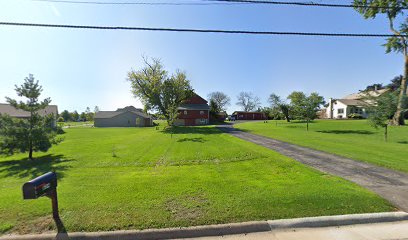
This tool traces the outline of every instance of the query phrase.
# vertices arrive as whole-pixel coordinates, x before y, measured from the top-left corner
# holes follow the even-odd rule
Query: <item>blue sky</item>
[[[129,105],[141,107],[141,103],[132,97],[126,75],[131,68],[138,69],[142,67],[142,55],[159,58],[170,72],[180,69],[186,71],[194,89],[203,97],[213,91],[223,91],[231,97],[232,105],[228,108],[229,113],[239,108],[235,105],[237,93],[248,90],[259,97],[265,107],[270,93],[286,96],[294,90],[308,93],[316,91],[325,97],[340,97],[359,90],[372,83],[385,83],[402,72],[403,58],[396,54],[385,54],[382,38],[330,38],[283,36],[260,36],[189,33],[110,31],[32,28],[0,26],[0,102],[5,102],[4,96],[16,97],[13,85],[22,83],[24,78],[31,72],[44,88],[43,97],[51,97],[53,104],[58,104],[60,113],[63,109],[83,111],[88,107],[99,106],[101,110],[110,110]],[[352,9],[338,9],[258,5],[164,6],[149,6],[73,5],[61,3],[34,2],[29,0],[0,0],[0,21],[93,25],[220,29],[272,31],[348,32],[389,33],[387,20],[382,17],[366,21]],[[348,3],[344,0],[325,2]]]

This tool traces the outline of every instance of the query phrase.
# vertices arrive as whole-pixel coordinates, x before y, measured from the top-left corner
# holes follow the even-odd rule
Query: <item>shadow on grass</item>
[[[408,141],[399,141],[396,143],[403,144],[408,144]]]
[[[37,177],[46,173],[52,171],[56,172],[58,179],[63,178],[64,174],[63,172],[71,167],[65,164],[74,160],[64,159],[64,155],[57,155],[49,154],[44,156],[36,158],[32,160],[25,158],[17,160],[0,161],[0,173],[5,173],[5,176],[8,177],[16,176],[20,178],[29,178],[31,179]]]
[[[201,137],[198,137],[194,138],[183,138],[176,141],[179,142],[196,142],[203,143],[207,141],[208,140],[205,140]]]
[[[374,134],[374,132],[365,130],[325,130],[321,131],[316,131],[321,133],[338,134],[356,134],[369,135]]]
[[[202,134],[206,135],[213,134],[221,134],[221,132],[217,129],[213,127],[198,127],[188,126],[189,127],[178,126],[180,127],[166,128],[160,131],[166,134]]]

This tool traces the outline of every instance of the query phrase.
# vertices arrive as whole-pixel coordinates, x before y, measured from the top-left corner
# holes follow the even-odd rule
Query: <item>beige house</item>
[[[152,117],[146,114],[140,109],[136,108],[132,106],[127,107],[118,109],[115,111],[100,111],[95,114],[94,121],[94,126],[97,127],[146,127],[153,125]]]
[[[327,118],[332,119],[344,119],[348,118],[350,114],[357,114],[361,115],[361,117],[365,118],[369,117],[366,110],[368,101],[365,99],[368,95],[372,97],[378,97],[390,89],[382,89],[378,90],[366,92],[361,92],[348,95],[340,99],[335,99],[329,98],[329,104],[326,110]]]

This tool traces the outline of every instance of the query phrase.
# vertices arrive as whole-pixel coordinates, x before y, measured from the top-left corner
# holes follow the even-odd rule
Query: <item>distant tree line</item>
[[[92,112],[88,106],[86,109],[86,110],[80,113],[78,113],[78,111],[69,112],[68,110],[65,110],[60,113],[58,118],[58,122],[63,122],[76,121],[74,122],[83,121],[93,121],[94,119],[95,114],[99,111],[99,107],[97,106],[95,106],[93,111]]]

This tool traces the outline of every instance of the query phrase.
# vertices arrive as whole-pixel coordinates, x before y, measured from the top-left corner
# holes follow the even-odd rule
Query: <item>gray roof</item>
[[[22,118],[26,118],[30,117],[30,112],[25,111],[20,109],[17,109],[10,105],[11,104],[6,104],[0,103],[0,114],[6,114],[12,117]],[[39,110],[39,114],[42,116],[53,114],[56,116],[58,115],[58,109],[56,105],[48,105],[45,109]]]
[[[351,106],[364,106],[368,104],[364,102],[364,101],[352,99],[340,99],[336,100],[346,105]]]
[[[127,107],[124,109],[119,109],[115,111],[102,111],[96,112],[94,119],[95,118],[111,118],[127,112],[130,112],[135,114],[144,118],[151,118],[151,116],[142,112],[138,110],[134,111],[132,110],[125,110],[125,109],[129,107]],[[136,109],[135,107],[134,109]]]
[[[181,106],[176,109],[180,110],[208,110],[211,108],[207,105],[209,104],[181,104],[183,105],[179,105]]]
[[[373,97],[377,97],[390,90],[388,89],[382,89],[378,90],[370,91],[366,92],[362,91],[358,93],[354,93],[343,97],[343,101],[345,99],[349,99],[349,100],[353,99],[354,100],[358,100],[363,98],[367,96],[367,95]]]

